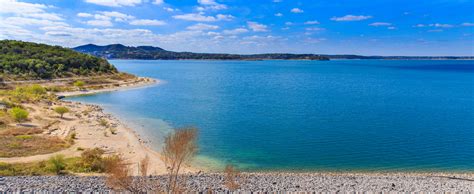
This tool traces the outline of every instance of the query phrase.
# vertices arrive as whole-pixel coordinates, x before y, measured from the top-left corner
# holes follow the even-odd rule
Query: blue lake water
[[[194,126],[199,128],[199,142],[200,150],[197,164],[205,166],[217,167],[227,164],[233,164],[244,170],[296,170],[333,171],[337,170],[392,171],[434,170],[439,171],[474,171],[474,61],[402,61],[368,60],[298,61],[170,61],[112,60],[119,70],[143,76],[161,79],[163,83],[155,86],[137,89],[70,98],[79,101],[103,105],[106,110],[127,121],[146,138],[153,141],[153,146],[159,151],[163,135],[169,133],[174,127]]]

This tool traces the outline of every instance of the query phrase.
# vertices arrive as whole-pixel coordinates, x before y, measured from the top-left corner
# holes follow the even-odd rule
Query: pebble
[[[453,179],[448,177],[424,175],[385,175],[381,174],[375,175],[365,174],[355,175],[345,174],[295,173],[242,173],[238,180],[241,186],[236,192],[395,192],[474,192],[474,184],[473,175],[467,175],[467,178],[459,179]],[[0,192],[86,192],[108,192],[113,191],[105,184],[105,178],[101,176],[89,176],[85,177],[73,176],[26,176],[22,177],[0,177]],[[186,180],[180,183],[188,192],[206,192],[210,191],[219,192],[228,192],[229,190],[225,187],[224,174],[214,173],[200,173],[196,174],[183,175],[180,180]],[[167,180],[167,176],[148,176],[145,181],[144,178],[135,178],[135,182],[142,183],[140,191],[164,191]]]

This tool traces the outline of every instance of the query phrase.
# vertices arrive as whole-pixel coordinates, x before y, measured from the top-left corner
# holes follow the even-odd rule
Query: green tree
[[[28,120],[27,119],[29,115],[28,111],[19,107],[14,107],[9,111],[11,116],[16,122],[20,123],[26,120]]]
[[[67,107],[61,106],[59,107],[54,108],[54,111],[59,114],[62,119],[64,117],[62,116],[66,113],[70,112],[70,111]]]

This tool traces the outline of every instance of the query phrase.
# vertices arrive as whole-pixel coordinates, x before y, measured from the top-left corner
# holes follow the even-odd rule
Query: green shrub
[[[100,125],[104,127],[108,127],[109,124],[107,120],[105,119],[100,119],[99,121],[99,125]]]
[[[79,81],[75,81],[73,84],[74,86],[79,88],[82,89],[83,89],[83,88],[85,84],[85,82],[81,81],[77,80]]]
[[[66,163],[63,155],[57,155],[52,157],[48,160],[48,162],[49,166],[51,171],[58,175],[60,175],[62,172],[66,167]]]
[[[25,110],[19,107],[15,107],[10,110],[10,115],[16,122],[20,123],[28,119],[29,114],[28,111]]]
[[[80,165],[85,170],[89,172],[103,172],[105,171],[106,165],[102,157],[105,152],[103,149],[97,148],[93,148],[95,149],[87,149],[81,154]]]
[[[62,119],[64,117],[62,116],[66,113],[70,112],[70,110],[66,107],[61,106],[59,107],[54,108],[54,111],[59,114]]]

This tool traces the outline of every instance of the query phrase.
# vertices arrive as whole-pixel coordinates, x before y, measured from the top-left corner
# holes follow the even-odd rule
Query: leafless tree
[[[197,135],[197,128],[182,128],[180,129],[176,129],[174,133],[168,135],[165,139],[165,144],[162,151],[162,159],[167,167],[169,179],[168,184],[168,192],[180,192],[181,188],[177,185],[179,173],[183,166],[184,165],[190,162],[197,152],[197,141],[196,143]]]
[[[240,184],[239,184],[238,180],[240,176],[240,172],[234,168],[235,167],[231,165],[227,165],[224,172],[225,172],[225,185],[230,191],[234,191],[240,188]]]

